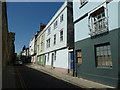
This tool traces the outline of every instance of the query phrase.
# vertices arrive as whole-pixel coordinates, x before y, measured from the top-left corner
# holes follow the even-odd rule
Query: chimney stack
[[[40,33],[46,26],[46,24],[40,24]]]

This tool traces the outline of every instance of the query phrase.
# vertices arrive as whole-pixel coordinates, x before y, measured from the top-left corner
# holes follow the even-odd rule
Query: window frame
[[[105,33],[109,31],[109,30],[108,26],[109,28],[108,21],[108,16],[107,12],[108,12],[106,7],[104,6],[106,5],[102,5],[102,6],[93,11],[92,10],[90,14],[89,12],[88,18],[89,16],[88,21],[88,26],[90,31],[89,35],[91,35],[91,37],[94,36],[99,35]]]
[[[94,46],[95,47],[95,62],[96,62],[96,67],[98,67],[98,68],[112,68],[113,67],[113,62],[112,62],[112,52],[111,52],[111,46],[110,46],[110,43],[108,42],[107,43],[98,44]],[[111,63],[111,65],[107,65],[109,61],[109,63]],[[102,50],[97,51],[98,48]],[[106,54],[105,52],[107,52],[107,55],[105,55]],[[107,49],[105,50],[105,46]],[[100,62],[100,58],[102,58]],[[106,59],[106,56],[107,56],[107,59]],[[99,55],[97,55],[99,53]],[[101,63],[102,65],[100,65]],[[109,48],[108,48],[109,45]],[[101,53],[101,52],[103,52]],[[109,54],[111,54],[109,55]],[[109,59],[111,59],[109,60]],[[103,50],[102,49],[103,49]],[[100,55],[101,54],[101,55]],[[98,58],[99,58],[99,59]],[[106,60],[105,59],[106,59]]]
[[[63,13],[60,17],[60,21],[61,23],[64,19],[64,17]]]
[[[50,35],[51,33],[51,26],[50,28],[49,26],[47,35]]]
[[[79,65],[81,65],[83,62],[82,54],[82,50],[80,49],[78,50],[76,50],[76,63]],[[82,59],[81,60],[81,62],[78,62],[78,58]],[[78,52],[80,52],[81,54],[81,56],[78,56]]]
[[[53,45],[56,45],[56,34],[54,34],[54,38]]]
[[[47,44],[47,48],[51,47],[50,46],[50,38],[46,40]]]
[[[58,20],[57,19],[54,23],[54,29],[56,29],[58,24]]]
[[[64,39],[63,40],[64,33],[62,28],[60,31],[60,41],[61,43]],[[62,35],[61,33],[62,31]]]

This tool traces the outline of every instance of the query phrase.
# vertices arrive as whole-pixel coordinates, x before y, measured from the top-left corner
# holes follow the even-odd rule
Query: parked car
[[[22,60],[19,59],[15,61],[14,64],[15,65],[22,65],[23,64]]]

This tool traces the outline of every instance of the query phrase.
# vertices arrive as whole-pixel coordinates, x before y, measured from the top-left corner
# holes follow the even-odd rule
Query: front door
[[[53,68],[53,64],[54,58],[54,53],[52,53],[51,64],[51,68]]]
[[[70,52],[70,69],[73,70],[73,66],[74,62],[73,64],[74,57],[74,53],[72,52]]]

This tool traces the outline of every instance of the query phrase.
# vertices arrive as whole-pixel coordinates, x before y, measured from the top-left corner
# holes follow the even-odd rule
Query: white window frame
[[[60,21],[61,23],[64,19],[64,17],[63,13],[60,17]]]
[[[60,41],[63,41],[63,37],[64,33],[62,28],[60,31]],[[61,32],[63,32],[62,34],[61,36]],[[61,38],[62,38],[62,39],[61,40]]]
[[[48,34],[46,35],[50,35],[51,33],[51,27],[49,27],[48,30]]]
[[[58,23],[57,19],[54,24],[54,29],[56,29],[58,24]]]
[[[99,7],[95,9],[88,14],[89,17],[88,22],[88,26],[90,30],[90,31],[89,35],[94,36],[107,32],[108,32],[109,28],[108,30],[108,17],[107,10],[107,6],[108,5],[104,4]],[[97,18],[95,18],[95,15],[93,18],[92,14],[96,12],[98,10],[102,9],[103,7],[104,11],[105,12],[103,12],[98,15],[102,14],[101,15],[104,13],[105,16],[99,19]],[[97,14],[96,17],[98,16]],[[101,25],[101,29],[100,27]],[[96,20],[95,21],[95,19],[96,19]],[[95,25],[96,25],[96,26],[95,27]],[[96,27],[97,27],[97,28],[96,29]]]
[[[47,44],[47,48],[51,47],[50,46],[50,38],[46,40]]]
[[[54,34],[54,40],[53,44],[56,45],[56,34]]]

